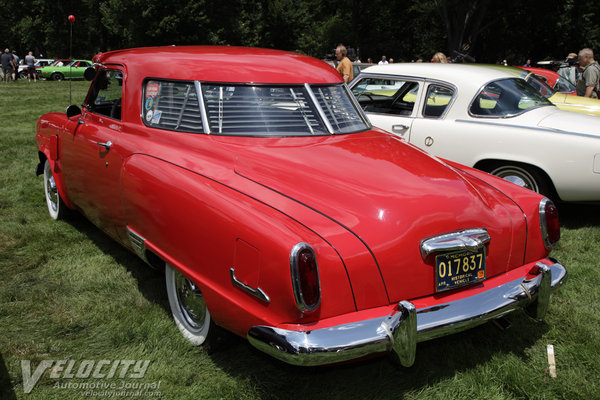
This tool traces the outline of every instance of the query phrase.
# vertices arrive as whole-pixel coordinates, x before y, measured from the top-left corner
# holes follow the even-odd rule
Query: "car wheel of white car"
[[[165,273],[166,286],[170,306],[173,317],[178,328],[186,339],[194,345],[202,345],[207,339],[211,326],[211,317],[202,294],[197,285],[168,264],[166,264]]]
[[[46,159],[44,166],[44,189],[47,206],[50,216],[55,220],[63,219],[67,213],[67,209],[58,191],[56,184],[49,161]]]
[[[549,194],[548,185],[545,178],[539,172],[527,167],[514,165],[503,165],[489,171],[491,174],[533,191],[547,195]]]

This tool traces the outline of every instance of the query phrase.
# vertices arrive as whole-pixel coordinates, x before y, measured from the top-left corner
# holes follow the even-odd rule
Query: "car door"
[[[420,148],[434,155],[463,163],[470,163],[473,154],[471,150],[472,144],[465,140],[466,131],[469,127],[458,127],[455,121],[451,119],[446,119],[446,115],[454,102],[457,91],[455,87],[447,83],[427,81],[425,87],[422,105],[419,110],[411,129],[410,142]]]
[[[423,80],[403,77],[367,75],[355,81],[352,86],[352,91],[373,125],[409,140],[411,129],[422,95]]]
[[[111,235],[116,236],[115,221],[121,210],[120,195],[120,175],[124,157],[122,148],[119,143],[123,132],[123,125],[121,121],[121,101],[124,91],[125,74],[119,68],[100,68],[92,84],[82,113],[76,125],[64,134],[61,145],[61,157],[64,178],[70,197],[91,222]]]

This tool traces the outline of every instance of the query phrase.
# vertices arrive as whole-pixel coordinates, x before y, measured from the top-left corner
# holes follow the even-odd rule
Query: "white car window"
[[[494,81],[486,85],[475,97],[472,103],[469,111],[473,116],[484,117],[510,117],[518,115],[537,107],[546,106],[552,106],[552,103],[544,97],[541,93],[537,91],[524,80],[519,78],[511,78]]]
[[[419,86],[419,82],[407,80],[383,78],[366,77],[358,82],[352,89],[353,94],[356,96],[362,108],[367,112],[408,116],[412,114],[418,94]]]
[[[427,90],[427,94],[425,103],[423,107],[423,116],[429,118],[440,118],[444,113],[450,104],[454,94],[454,89],[449,87],[435,84],[430,84]]]

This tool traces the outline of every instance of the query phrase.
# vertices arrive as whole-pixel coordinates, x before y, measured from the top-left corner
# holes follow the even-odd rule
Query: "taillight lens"
[[[541,200],[539,207],[541,230],[544,243],[547,249],[552,248],[560,240],[560,230],[558,212],[557,208],[551,200],[545,198]]]
[[[298,243],[292,250],[290,256],[291,275],[294,294],[297,306],[302,311],[313,311],[320,305],[321,295],[319,275],[317,261],[315,253],[311,246],[306,243]]]

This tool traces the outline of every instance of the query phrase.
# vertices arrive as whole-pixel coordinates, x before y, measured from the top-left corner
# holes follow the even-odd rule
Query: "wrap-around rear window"
[[[285,86],[279,85],[245,85],[175,81],[149,80],[145,82],[142,110],[142,118],[147,126],[163,129],[184,132],[247,136],[300,136],[338,134],[362,131],[369,127],[364,116],[353,102],[347,90],[341,85],[322,86],[296,85]]]

